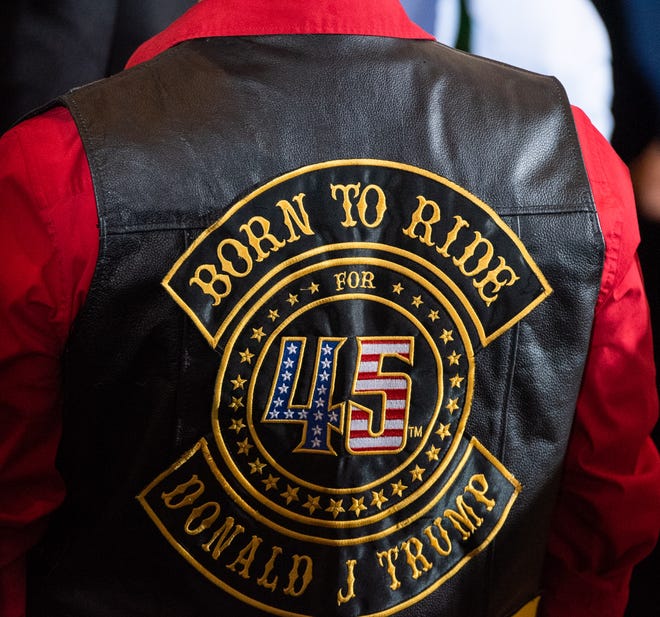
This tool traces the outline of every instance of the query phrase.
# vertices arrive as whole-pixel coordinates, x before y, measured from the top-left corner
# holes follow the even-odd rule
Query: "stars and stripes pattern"
[[[350,425],[348,439],[348,446],[351,451],[360,453],[390,452],[399,450],[405,443],[405,432],[407,428],[407,421],[410,381],[408,375],[393,373],[383,374],[380,369],[383,356],[395,356],[411,363],[412,347],[412,339],[369,339],[361,341],[361,353],[354,388],[356,394],[363,393],[380,394],[384,400],[382,411],[383,415],[380,430],[374,430],[373,413],[351,402],[350,411]]]
[[[335,371],[336,351],[342,341],[335,339],[320,339],[313,389],[309,405],[293,405],[295,383],[303,353],[303,340],[283,338],[280,364],[272,394],[263,420],[271,422],[302,422],[305,426],[303,441],[297,449],[325,452],[332,452],[329,440],[329,432],[332,428],[340,430],[341,416],[338,409],[331,408],[331,397]]]

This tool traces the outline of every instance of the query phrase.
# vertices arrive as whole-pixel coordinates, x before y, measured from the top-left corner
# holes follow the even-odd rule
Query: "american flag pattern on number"
[[[359,340],[361,350],[354,387],[354,394],[367,393],[381,394],[384,398],[382,423],[379,429],[375,431],[373,414],[352,402],[350,409],[350,426],[348,438],[349,450],[357,453],[399,451],[405,444],[410,386],[410,379],[406,374],[382,373],[382,362],[384,357],[396,357],[411,363],[413,339],[390,338],[384,339]]]

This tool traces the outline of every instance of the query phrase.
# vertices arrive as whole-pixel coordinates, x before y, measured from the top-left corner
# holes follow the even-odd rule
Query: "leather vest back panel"
[[[149,615],[185,617],[229,614],[510,616],[538,593],[544,545],[582,374],[602,267],[602,240],[567,101],[555,81],[456,52],[435,43],[351,36],[283,36],[209,39],[186,42],[145,64],[63,98],[78,124],[92,172],[99,213],[101,247],[92,289],[71,337],[65,365],[65,425],[59,460],[69,496],[32,560],[30,615]]]

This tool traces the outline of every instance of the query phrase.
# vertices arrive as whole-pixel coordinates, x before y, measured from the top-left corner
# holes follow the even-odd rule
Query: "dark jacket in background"
[[[73,87],[107,76],[121,70],[132,52],[143,42],[161,30],[195,4],[195,0],[20,0],[3,5],[0,12],[0,134],[25,113]]]

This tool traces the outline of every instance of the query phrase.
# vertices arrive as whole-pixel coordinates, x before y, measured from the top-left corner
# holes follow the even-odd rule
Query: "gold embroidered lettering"
[[[467,540],[478,527],[483,523],[483,519],[477,515],[472,508],[465,503],[463,495],[459,495],[456,499],[456,510],[446,509],[443,514],[447,518],[448,518],[454,527],[461,535],[463,540]]]
[[[380,567],[386,567],[388,575],[389,575],[391,580],[390,589],[395,590],[399,589],[401,586],[401,582],[397,579],[394,561],[398,558],[399,552],[398,546],[388,550],[376,553]]]
[[[222,553],[233,541],[237,536],[245,531],[245,528],[241,525],[236,525],[234,528],[235,520],[233,517],[227,517],[223,526],[215,532],[210,540],[201,547],[204,551],[209,552],[214,543],[217,543],[212,553],[213,559],[217,560]]]
[[[421,576],[423,572],[430,570],[433,566],[422,553],[423,545],[419,539],[413,537],[406,541],[402,542],[401,547],[405,552],[407,562],[411,569],[412,573],[412,578],[416,580]],[[421,571],[418,566],[418,562],[421,566]]]
[[[304,235],[313,235],[314,233],[310,226],[309,218],[307,213],[304,208],[303,201],[305,194],[301,193],[293,197],[293,201],[298,205],[299,214],[288,200],[280,200],[276,205],[282,212],[284,219],[284,225],[288,228],[290,235],[286,242],[291,243],[300,239],[300,236],[295,233],[293,222]]]
[[[176,509],[191,505],[204,491],[205,486],[195,473],[190,480],[178,486],[169,493],[162,492],[161,498],[167,507],[171,509]],[[182,497],[180,501],[176,502],[173,500],[178,497]],[[186,493],[190,488],[194,489],[190,493]]]
[[[242,278],[247,276],[253,271],[254,261],[261,262],[287,244],[300,240],[299,232],[306,235],[314,235],[308,215],[304,207],[304,192],[293,197],[291,201],[282,199],[275,204],[282,214],[282,222],[290,234],[284,239],[278,239],[271,231],[271,221],[261,216],[254,216],[238,228],[247,236],[247,246],[235,238],[225,238],[215,247],[219,263],[219,268],[213,264],[203,264],[197,267],[195,274],[189,281],[190,286],[197,285],[204,294],[211,296],[215,307],[232,292],[232,277]],[[255,252],[254,258],[250,253],[250,248]],[[291,202],[292,201],[297,205],[297,209]]]
[[[369,228],[376,228],[382,223],[384,215],[387,209],[385,193],[378,185],[370,184],[361,192],[357,207],[359,217],[362,224]],[[376,194],[375,211],[375,217],[372,223],[367,221],[367,210],[369,206],[367,196],[372,191]]]
[[[374,284],[375,275],[371,272],[367,271],[362,271],[362,279],[361,284],[362,288],[369,289],[374,289],[376,288]]]
[[[278,240],[274,235],[270,233],[270,223],[266,218],[259,216],[254,216],[246,224],[242,225],[238,228],[248,236],[248,242],[258,255],[256,259],[259,263],[264,260],[269,256],[271,251],[275,252],[284,246],[286,242]],[[257,235],[253,229],[254,224],[261,226],[261,235]],[[270,249],[265,251],[262,247],[262,243],[270,243]]]
[[[447,236],[444,244],[441,248],[436,248],[437,252],[444,257],[450,257],[449,249],[456,240],[459,232],[462,228],[467,228],[470,226],[468,222],[460,216],[458,215],[453,217],[456,222],[454,226]]]
[[[189,280],[189,285],[197,284],[206,295],[212,296],[214,300],[213,306],[218,306],[223,298],[227,297],[231,293],[232,285],[230,275],[239,278],[247,276],[253,270],[253,262],[248,249],[236,239],[228,238],[219,243],[216,252],[223,273],[219,273],[213,264],[205,264],[198,267],[193,278]],[[234,249],[238,258],[246,265],[240,271],[233,261],[226,256],[226,246]],[[215,285],[222,285],[220,290]],[[203,278],[203,274],[209,275]]]
[[[231,564],[226,566],[229,570],[236,571],[237,565],[243,565],[242,569],[238,573],[238,575],[245,579],[249,579],[249,569],[254,560],[256,552],[263,539],[253,535],[249,544],[240,551],[236,560]]]
[[[486,493],[488,490],[489,486],[484,474],[475,474],[471,478],[465,491],[470,493],[480,503],[486,506],[487,511],[492,510],[496,503],[495,499],[490,499],[486,497]]]
[[[222,270],[232,276],[239,278],[249,275],[253,268],[253,262],[248,249],[236,239],[228,238],[219,243],[217,250],[217,254]],[[245,267],[241,270],[237,269],[232,261],[225,256],[225,247],[231,246],[236,252],[238,258],[245,263]]]
[[[440,532],[442,541],[444,546],[440,544],[440,543],[433,533],[433,526],[430,526],[424,529],[424,533],[427,537],[433,549],[439,554],[443,556],[448,556],[452,551],[452,543],[448,533],[442,526],[442,518],[440,516],[434,520],[433,524]]]
[[[352,214],[353,204],[350,197],[351,191],[354,198],[359,197],[356,206],[358,218],[363,225],[368,228],[377,228],[382,222],[387,208],[386,197],[382,188],[374,184],[369,184],[361,191],[361,183],[356,184],[340,185],[331,184],[330,186],[332,199],[337,200],[337,192],[340,191],[343,195],[342,206],[344,210],[345,218],[341,224],[345,227],[355,227],[357,223]],[[375,202],[371,204],[375,211],[372,221],[367,220],[370,207],[368,195],[375,192]]]
[[[230,278],[225,274],[218,273],[216,267],[211,264],[205,264],[198,267],[195,272],[195,276],[189,280],[189,287],[194,284],[199,286],[204,294],[209,295],[213,298],[213,306],[218,306],[223,298],[227,297],[231,290],[232,286]],[[216,284],[220,284],[225,287],[222,291],[216,290]],[[203,274],[209,274],[208,279],[204,281]]]
[[[374,284],[375,276],[373,272],[365,271],[352,271],[348,272],[344,271],[334,275],[337,291],[342,291],[347,287],[350,289],[356,289],[360,288],[365,289],[374,289],[376,288]]]
[[[461,230],[470,228],[470,223],[459,215],[453,217],[455,221],[453,228],[447,233],[442,246],[437,246],[433,238],[434,226],[441,221],[441,210],[437,203],[422,196],[417,196],[418,204],[412,215],[410,224],[402,230],[404,235],[413,239],[418,239],[421,244],[431,247],[442,257],[451,258],[453,263],[465,277],[472,278],[473,285],[477,290],[480,297],[488,307],[498,298],[498,294],[503,287],[513,285],[519,278],[503,257],[497,256],[499,265],[487,271],[481,280],[473,280],[476,276],[488,269],[495,256],[495,246],[478,231],[474,231],[472,240],[466,245],[462,242],[455,248]],[[484,289],[489,285],[491,286],[490,295]],[[470,268],[467,263],[476,260]]]
[[[284,594],[289,596],[298,597],[302,595],[312,581],[312,577],[313,563],[311,557],[304,555],[294,555],[293,558],[294,563],[290,572],[288,585],[283,591]],[[299,578],[301,577],[300,569],[302,564],[303,568],[301,586],[297,589],[295,588]]]
[[[221,509],[219,504],[215,502],[207,502],[201,506],[194,508],[188,518],[184,527],[185,532],[189,535],[196,535],[211,527],[218,517]],[[202,519],[203,514],[209,508],[213,511],[206,518]],[[199,519],[203,520],[195,527],[192,526],[194,522]]]
[[[337,605],[340,606],[347,603],[352,599],[356,597],[355,590],[355,582],[356,580],[354,572],[357,561],[355,560],[349,560],[345,563],[348,569],[347,580],[347,592],[345,593],[340,589],[338,590],[337,597]]]
[[[468,277],[472,277],[479,273],[488,267],[494,253],[494,249],[492,243],[483,237],[480,232],[476,231],[474,241],[465,248],[463,255],[459,258],[454,257],[452,261],[458,267],[462,274]],[[466,262],[474,255],[478,246],[484,246],[485,254],[479,258],[476,265],[472,270],[468,271],[465,267]]]
[[[498,292],[505,286],[512,286],[519,278],[511,267],[506,264],[504,259],[499,255],[499,265],[494,269],[489,271],[481,281],[473,281],[473,285],[477,288],[480,296],[488,306],[498,297]],[[493,296],[487,296],[484,291],[484,287],[488,284],[493,284]],[[500,274],[509,275],[504,281],[498,278]]]
[[[408,227],[403,229],[403,234],[413,239],[419,238],[420,242],[428,246],[433,246],[435,244],[431,238],[432,234],[432,226],[441,220],[441,213],[440,208],[435,201],[429,200],[422,196],[417,196],[418,206],[412,217],[411,223]],[[423,230],[423,235],[417,235],[416,228],[421,225]],[[423,218],[424,210],[429,210],[428,218]]]
[[[282,548],[275,546],[272,549],[271,557],[266,565],[263,573],[261,577],[257,579],[257,584],[270,590],[271,592],[275,590],[278,582],[278,576],[276,575],[273,579],[269,581],[268,578],[274,569],[276,561],[283,552]]]
[[[357,225],[357,223],[353,217],[351,212],[352,208],[352,204],[349,193],[352,192],[355,198],[359,195],[361,184],[357,183],[358,184],[350,184],[346,185],[334,184],[330,185],[332,199],[337,201],[337,192],[340,191],[343,195],[342,207],[343,207],[345,215],[345,220],[340,224],[344,227],[353,227]]]

